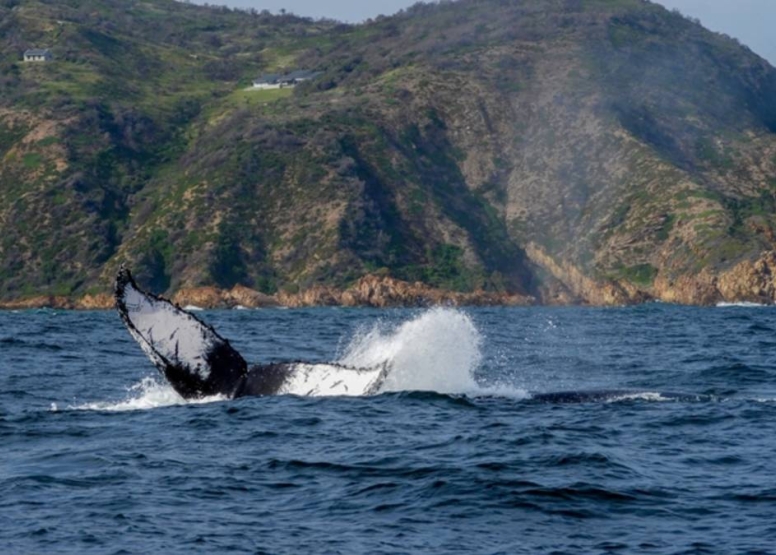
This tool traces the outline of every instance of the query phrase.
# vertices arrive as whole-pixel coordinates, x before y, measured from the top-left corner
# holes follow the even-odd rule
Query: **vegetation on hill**
[[[741,298],[775,297],[764,254],[774,250],[776,188],[776,70],[735,41],[645,0],[463,0],[423,5],[358,26],[157,0],[4,0],[0,10],[0,298],[48,294],[74,295],[105,290],[119,262],[130,262],[142,283],[160,292],[207,284],[228,288],[240,283],[267,293],[294,292],[320,283],[344,288],[370,272],[458,291],[484,290],[531,294],[547,301],[623,302],[653,298],[700,303],[727,292],[717,282],[733,271],[741,283],[730,288]],[[315,81],[281,91],[249,91],[250,81],[263,73],[301,68],[323,72]],[[49,64],[21,63],[21,53],[29,47],[49,47],[56,58]]]

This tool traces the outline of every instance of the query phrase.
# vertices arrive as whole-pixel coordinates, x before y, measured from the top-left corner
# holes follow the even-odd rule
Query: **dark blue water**
[[[252,398],[185,404],[163,383],[112,312],[0,311],[0,554],[224,553],[775,553],[776,529],[776,310],[765,308],[687,308],[651,305],[624,309],[508,308],[432,312],[329,309],[203,312],[202,317],[217,327],[250,361],[287,359],[346,360],[391,355],[402,373],[392,389],[421,385],[449,393],[395,391],[368,398]],[[600,386],[712,394],[714,401],[655,401],[650,396],[614,402],[556,405],[533,402],[525,393]],[[478,385],[465,382],[470,369]]]

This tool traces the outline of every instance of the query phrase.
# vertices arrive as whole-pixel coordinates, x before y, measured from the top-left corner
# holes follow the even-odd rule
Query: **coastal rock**
[[[251,308],[274,307],[280,305],[275,297],[262,293],[250,288],[237,284],[230,290],[222,292],[222,299],[230,306],[243,306],[247,308]]]
[[[19,310],[47,308],[54,308],[63,309],[74,308],[74,303],[68,297],[60,296],[36,296],[24,299],[6,301],[0,304],[0,308],[4,309]]]
[[[627,283],[623,284],[612,281],[595,280],[587,276],[574,264],[562,260],[558,261],[547,253],[535,243],[529,243],[526,249],[526,253],[533,262],[547,271],[566,288],[556,286],[548,291],[543,297],[547,304],[588,304],[598,306],[612,306],[633,304],[650,300],[650,294]]]
[[[436,296],[436,304],[440,304],[444,300],[435,291],[418,283],[410,283],[387,277],[369,275],[361,278],[352,286],[342,293],[341,304],[348,306],[365,306],[378,307],[401,306],[425,306],[433,302],[432,298]]]
[[[207,309],[243,306],[248,308],[337,306],[386,308],[391,307],[467,306],[524,306],[536,304],[557,305],[587,304],[597,306],[614,306],[636,304],[653,300],[679,304],[708,306],[723,302],[751,302],[770,304],[776,302],[776,252],[768,251],[755,261],[744,261],[717,275],[704,268],[696,274],[670,277],[659,274],[649,286],[639,287],[629,282],[599,281],[587,277],[574,265],[564,261],[558,262],[535,245],[529,245],[527,252],[532,261],[552,274],[555,281],[541,290],[539,299],[529,296],[479,290],[471,292],[458,292],[432,288],[420,282],[409,282],[386,276],[366,275],[344,290],[318,285],[297,293],[282,291],[272,297],[239,284],[227,291],[213,287],[184,288],[172,295],[172,301],[180,306],[192,305]],[[114,308],[113,296],[106,292],[75,298],[60,296],[39,296],[2,302],[0,309],[25,309],[48,308],[92,310]]]
[[[105,293],[99,293],[97,294],[87,294],[80,298],[75,300],[73,307],[78,309],[87,310],[94,310],[111,309],[115,306],[115,301],[112,295]]]
[[[728,272],[722,275],[718,281],[718,289],[723,299],[729,302],[745,301],[761,303],[773,303],[776,299],[776,280],[774,272],[776,268],[776,254],[772,251],[763,254],[759,259],[753,262],[748,260],[741,263]]]
[[[191,305],[203,308],[226,308],[228,304],[224,301],[222,291],[214,287],[206,286],[207,287],[190,288],[180,289],[172,298],[172,302],[180,306],[186,306]]]
[[[669,278],[662,276],[657,277],[654,284],[654,297],[664,302],[671,303],[708,306],[713,305],[723,300],[717,285],[718,278],[707,271],[703,270],[695,275],[684,275],[673,278]]]
[[[340,304],[341,293],[329,287],[317,285],[299,293],[280,292],[277,296],[278,301],[280,305],[294,308],[301,307],[324,306],[335,306]]]
[[[381,308],[392,307],[418,307],[442,305],[450,306],[519,305],[529,305],[535,302],[534,297],[482,291],[482,290],[465,293],[449,291],[433,288],[419,282],[412,283],[386,276],[366,275],[344,291],[340,292],[328,290],[335,304],[346,306],[361,306]]]
[[[587,304],[601,306],[636,304],[651,300],[688,305],[710,306],[722,302],[750,302],[769,304],[776,302],[776,253],[772,251],[765,252],[756,260],[745,260],[727,270],[716,272],[705,267],[696,273],[670,276],[659,273],[651,284],[639,286],[627,281],[598,281],[585,276],[582,271],[572,264],[564,261],[557,261],[535,245],[530,245],[526,250],[532,261],[552,274],[559,282],[554,288],[543,288],[541,301],[545,304]]]

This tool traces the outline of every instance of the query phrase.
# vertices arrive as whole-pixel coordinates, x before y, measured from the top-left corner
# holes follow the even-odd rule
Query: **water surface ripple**
[[[438,311],[334,309],[199,312],[251,361],[302,359],[356,362],[391,357],[400,370],[386,393],[366,398],[275,397],[187,403],[163,384],[113,312],[0,311],[0,552],[5,554],[264,553],[504,553],[774,553],[776,536],[776,311],[770,308],[732,307],[707,309],[651,305],[632,308],[504,308]],[[619,401],[553,405],[530,400],[530,392],[620,387],[712,395],[711,401],[659,401],[646,397]]]

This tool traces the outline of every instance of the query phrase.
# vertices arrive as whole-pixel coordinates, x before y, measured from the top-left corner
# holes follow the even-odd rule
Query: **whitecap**
[[[605,401],[610,403],[635,400],[644,401],[656,402],[675,401],[675,399],[665,396],[659,392],[653,392],[646,391],[642,392],[626,393],[614,396]]]

